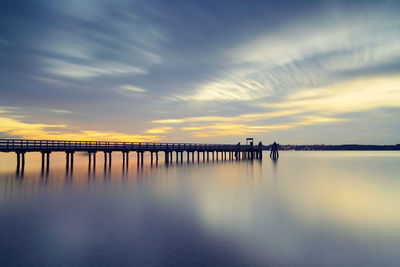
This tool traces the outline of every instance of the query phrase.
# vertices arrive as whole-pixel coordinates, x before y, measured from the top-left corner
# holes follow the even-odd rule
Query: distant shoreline
[[[400,144],[394,145],[363,145],[355,144],[333,145],[325,145],[279,145],[279,149],[283,151],[400,151]]]

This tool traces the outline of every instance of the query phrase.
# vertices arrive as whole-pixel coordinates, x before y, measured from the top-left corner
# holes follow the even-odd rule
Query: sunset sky
[[[0,137],[6,138],[150,141],[235,143],[251,136],[268,144],[274,141],[289,144],[320,143],[331,144],[354,143],[379,144],[400,144],[400,1],[394,1],[114,1],[98,0],[46,1],[39,0],[25,1],[6,0],[0,2]]]

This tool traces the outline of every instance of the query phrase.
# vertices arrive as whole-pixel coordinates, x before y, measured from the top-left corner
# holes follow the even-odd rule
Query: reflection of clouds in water
[[[274,163],[265,165],[263,170],[264,180],[255,180],[254,184],[236,183],[234,188],[219,183],[217,179],[211,179],[202,187],[196,189],[196,209],[199,213],[199,217],[212,231],[224,233],[238,238],[252,250],[274,252],[285,255],[286,260],[293,263],[301,260],[307,250],[319,251],[311,237],[315,235],[320,235],[322,239],[329,239],[329,235],[334,235],[338,238],[330,244],[325,244],[328,248],[333,249],[337,246],[350,247],[353,241],[364,242],[370,238],[370,233],[375,233],[375,238],[383,240],[389,235],[399,236],[399,227],[400,211],[397,204],[399,199],[398,181],[392,178],[396,176],[396,165],[388,164],[385,174],[379,178],[384,180],[377,181],[375,176],[365,169],[365,163],[361,167],[348,170],[341,160],[350,161],[350,165],[358,164],[359,159],[356,152],[351,152],[350,159],[346,156],[332,155],[340,159],[333,162],[331,157],[326,157],[321,161],[318,154],[305,159],[292,154],[284,153],[285,157],[280,157],[280,177],[279,181],[275,179],[276,166]],[[240,168],[235,168],[236,175],[229,177],[234,180],[241,176]],[[343,249],[341,253],[347,257],[351,257],[350,252]],[[369,158],[373,165],[376,158]],[[264,175],[271,172],[272,176]],[[356,170],[358,175],[353,175]]]
[[[366,170],[364,165],[356,167],[357,161],[349,168],[340,168],[340,159],[329,163],[318,161],[325,165],[319,168],[314,166],[313,170],[302,169],[303,174],[300,179],[286,180],[280,182],[286,187],[281,192],[286,203],[295,214],[297,218],[311,224],[332,224],[337,226],[351,234],[359,234],[361,235],[367,231],[373,231],[385,234],[400,233],[400,208],[397,204],[400,200],[399,190],[400,185],[398,180],[392,179],[395,175],[393,169],[381,170],[381,172]],[[379,164],[374,163],[375,159],[370,157],[371,167],[379,167]]]

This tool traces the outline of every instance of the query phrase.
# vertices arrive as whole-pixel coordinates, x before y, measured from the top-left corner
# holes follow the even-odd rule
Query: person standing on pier
[[[271,145],[271,149],[270,156],[272,159],[278,159],[279,155],[278,149],[279,145],[280,144],[278,144],[274,141],[275,142]]]

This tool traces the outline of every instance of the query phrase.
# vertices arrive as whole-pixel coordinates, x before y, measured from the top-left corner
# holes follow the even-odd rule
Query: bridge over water
[[[93,158],[93,165],[96,161],[96,153],[100,152],[104,153],[104,163],[111,165],[112,156],[112,152],[122,152],[124,166],[128,164],[130,152],[136,152],[138,164],[143,164],[144,157],[144,153],[150,153],[150,160],[158,162],[159,152],[163,152],[167,164],[173,161],[175,154],[175,160],[183,162],[184,158],[184,154],[186,154],[186,161],[195,161],[195,154],[197,154],[197,160],[203,159],[209,161],[211,156],[211,160],[218,159],[220,155],[221,160],[262,159],[262,151],[269,149],[269,146],[263,146],[261,142],[255,146],[252,142],[246,145],[236,144],[212,144],[190,143],[164,143],[130,142],[89,141],[71,141],[49,140],[33,140],[11,139],[0,139],[0,152],[15,152],[17,156],[17,168],[25,165],[25,154],[28,152],[42,152],[42,169],[49,166],[50,156],[52,152],[66,152],[66,162],[67,166],[73,166],[74,156],[74,152],[87,152],[89,156],[89,167]]]

